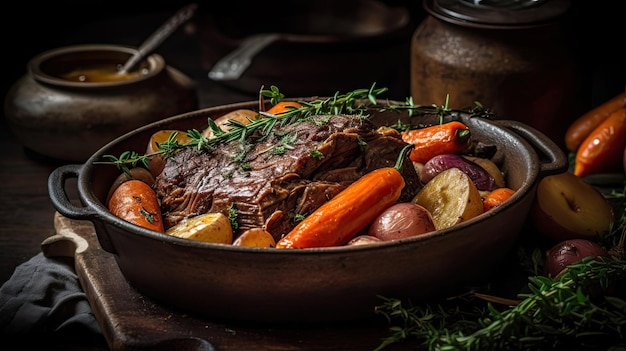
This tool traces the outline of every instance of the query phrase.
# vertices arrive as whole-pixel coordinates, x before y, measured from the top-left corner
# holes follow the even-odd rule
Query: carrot
[[[469,128],[461,122],[457,121],[452,121],[447,123],[435,125],[428,127],[401,132],[402,138],[405,142],[415,145],[410,154],[410,159],[414,162],[424,163],[434,156],[441,154],[452,154],[461,152],[466,150],[470,144],[471,134]]]
[[[573,122],[566,131],[565,138],[565,146],[569,151],[576,152],[578,148],[586,137],[599,125],[608,118],[611,113],[626,105],[626,91],[622,92],[585,113]]]
[[[145,228],[160,232],[164,232],[162,217],[157,197],[155,192],[149,185],[142,181],[134,179],[131,179],[119,185],[112,195],[108,203],[108,207],[111,213],[120,218],[129,222]]]
[[[483,208],[484,212],[489,210],[500,205],[511,197],[515,192],[512,188],[502,187],[501,188],[497,188],[493,190],[484,198],[483,203]]]
[[[587,136],[579,147],[576,153],[574,168],[574,174],[580,177],[592,174],[613,171],[621,167],[623,160],[623,153],[626,146],[626,107],[624,106],[613,112]]]
[[[277,242],[276,248],[307,248],[337,246],[344,245],[374,220],[384,210],[397,202],[406,183],[399,171],[409,145],[401,154],[395,167],[386,167],[377,169],[366,174],[325,203],[299,223],[287,234]]]
[[[289,111],[295,108],[301,108],[302,104],[299,103],[294,101],[281,101],[273,105],[269,110],[265,111],[270,114],[277,115],[279,115]]]

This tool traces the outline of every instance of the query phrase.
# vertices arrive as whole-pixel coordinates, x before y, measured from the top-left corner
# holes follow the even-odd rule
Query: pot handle
[[[497,120],[500,125],[513,131],[521,136],[530,143],[538,154],[540,161],[539,169],[540,177],[561,173],[567,171],[569,165],[567,157],[558,145],[544,134],[536,129],[524,123],[512,120]]]
[[[58,167],[48,176],[48,191],[53,205],[60,214],[68,218],[80,220],[84,219],[88,219],[94,216],[95,212],[86,207],[79,207],[71,203],[65,189],[65,185],[68,179],[77,178],[81,169],[82,165],[78,164],[69,164]]]

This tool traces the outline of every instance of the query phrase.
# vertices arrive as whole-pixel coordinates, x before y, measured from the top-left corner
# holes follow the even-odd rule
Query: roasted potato
[[[154,133],[151,137],[147,146],[145,155],[151,155],[159,151],[159,145],[167,141],[175,133],[174,139],[179,143],[182,144],[188,143],[191,139],[187,134],[187,132],[179,130],[161,130]],[[159,155],[153,155],[148,161],[148,168],[154,177],[161,173],[165,165],[165,159]]]
[[[229,244],[233,244],[233,232],[232,227],[227,216],[221,213],[209,213],[188,218],[183,220],[174,226],[166,230],[166,234],[182,238],[215,243]]]
[[[253,228],[247,230],[240,235],[232,244],[236,246],[261,247],[272,248],[276,246],[276,242],[272,235],[272,234],[261,228]]]
[[[481,196],[477,188],[469,176],[458,168],[449,168],[436,176],[426,184],[417,194],[412,202],[416,203],[426,208],[431,214],[437,230],[445,229],[472,218],[483,213],[483,205]]]
[[[228,113],[217,118],[213,121],[217,124],[216,125],[226,132],[230,129],[229,122],[231,120],[233,120],[243,124],[248,124],[252,120],[259,116],[258,112],[252,110],[244,109],[240,109]],[[214,131],[209,127],[202,132],[203,136],[210,139],[214,137]]]
[[[421,205],[414,203],[408,202],[395,204],[384,211],[373,221],[368,230],[368,234],[383,241],[395,240],[418,235],[436,230],[432,217],[428,210]]]

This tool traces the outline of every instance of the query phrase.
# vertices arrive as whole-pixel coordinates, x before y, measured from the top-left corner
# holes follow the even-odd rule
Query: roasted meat
[[[173,226],[184,218],[210,212],[221,212],[227,214],[231,208],[237,213],[238,226],[236,233],[240,234],[247,229],[264,226],[277,240],[296,226],[296,215],[306,216],[364,174],[377,168],[393,166],[406,143],[400,138],[399,134],[378,132],[370,121],[361,117],[346,115],[312,116],[304,121],[275,127],[266,138],[250,137],[244,142],[240,140],[219,145],[212,151],[185,148],[168,159],[163,172],[157,177],[155,187],[161,201],[162,213],[166,228]],[[401,170],[406,182],[401,201],[410,201],[420,185],[418,176],[408,157]]]

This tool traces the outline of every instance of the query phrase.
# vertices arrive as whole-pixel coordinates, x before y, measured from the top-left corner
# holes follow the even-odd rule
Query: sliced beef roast
[[[174,225],[184,218],[210,212],[221,212],[228,215],[230,207],[236,210],[239,226],[235,237],[247,229],[264,226],[277,240],[292,229],[296,225],[295,215],[306,216],[364,174],[378,168],[393,166],[405,144],[397,134],[382,134],[377,132],[369,120],[354,116],[336,115],[331,116],[315,116],[306,121],[275,127],[267,138],[246,143],[239,141],[222,144],[210,152],[191,148],[183,149],[168,160],[163,171],[156,179],[156,191],[162,203],[162,210],[166,228]],[[401,200],[409,202],[420,186],[418,176],[408,157],[402,169],[406,183]]]

